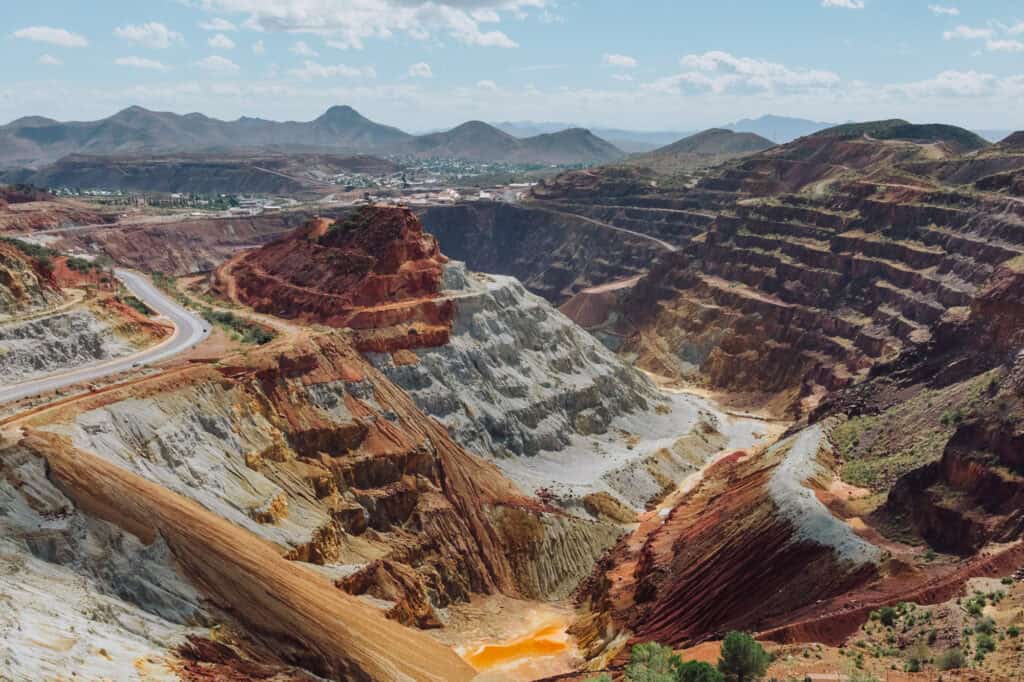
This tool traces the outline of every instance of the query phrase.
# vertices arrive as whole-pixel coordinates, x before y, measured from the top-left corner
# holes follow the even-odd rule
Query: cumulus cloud
[[[557,19],[549,10],[553,0],[196,0],[209,13],[246,16],[245,27],[268,31],[301,32],[322,35],[331,46],[346,49],[362,49],[366,40],[391,38],[399,33],[417,40],[424,40],[437,34],[446,35],[461,43],[478,46],[508,48],[516,47],[517,43],[505,33],[492,27],[507,17],[521,19],[531,15],[544,22]]]
[[[423,61],[409,66],[408,75],[413,78],[426,78],[428,79],[433,77],[431,66]]]
[[[148,22],[140,25],[127,25],[115,28],[114,34],[119,37],[155,49],[167,49],[173,44],[183,42],[183,36],[179,33],[173,31],[163,24],[158,22]]]
[[[889,86],[889,90],[915,96],[964,97],[978,97],[993,93],[999,84],[999,79],[993,75],[972,70],[964,72],[951,70],[947,70],[930,79],[906,84]]]
[[[349,79],[362,78],[374,78],[376,74],[374,67],[353,67],[345,64],[329,65],[323,65],[307,59],[302,68],[293,69],[288,72],[292,77],[306,81],[322,78],[345,78]]]
[[[1020,22],[1008,28],[1008,33],[1015,35],[1024,34],[1024,22]]]
[[[937,15],[956,16],[960,16],[960,10],[955,7],[950,7],[938,5],[929,5],[929,10],[933,13]]]
[[[198,23],[200,28],[207,31],[229,32],[238,31],[237,27],[234,23],[222,18],[216,17],[206,21]]]
[[[476,87],[481,90],[488,91],[498,91],[498,86],[494,81],[490,80],[482,80],[477,82]]]
[[[784,65],[763,60],[735,56],[723,51],[710,51],[705,53],[685,55],[679,62],[687,70],[682,73],[660,79],[645,86],[650,89],[665,91],[694,90],[705,90],[717,93],[751,91],[796,91],[829,88],[839,84],[840,77],[833,72],[814,69],[791,68]]]
[[[616,67],[623,68],[636,68],[638,65],[638,61],[634,58],[626,55],[618,54],[605,54],[603,58],[605,64]]]
[[[1024,43],[1018,40],[1008,39],[995,39],[986,41],[986,50],[993,52],[1020,52],[1024,51]]]
[[[265,55],[266,49],[264,43],[261,39],[252,44],[252,50],[254,54],[259,55]]]
[[[219,33],[208,40],[208,45],[215,49],[229,50],[235,48],[235,43],[231,38],[221,33]]]
[[[965,39],[969,40],[980,39],[991,39],[994,35],[994,31],[989,28],[975,28],[964,25],[959,25],[953,30],[944,32],[943,35],[944,40],[950,40]]]
[[[288,50],[297,55],[305,57],[316,57],[319,53],[311,47],[304,41],[298,41]]]
[[[38,62],[43,65],[52,66],[58,66],[63,64],[63,61],[56,57],[52,55],[48,54],[44,54],[39,57]]]
[[[31,40],[37,42],[41,42],[68,48],[88,47],[88,40],[83,36],[70,32],[65,29],[45,26],[34,26],[17,30],[12,34],[15,38]]]
[[[851,9],[859,10],[865,8],[865,2],[862,0],[822,0],[821,6],[825,7],[829,7]]]
[[[139,69],[159,71],[167,71],[168,67],[161,62],[156,60],[134,56],[116,58],[113,63],[122,66]]]
[[[238,71],[241,68],[235,63],[229,59],[218,55],[212,55],[198,61],[196,64],[200,69],[215,73],[230,73]]]
[[[626,82],[630,82],[634,80],[633,76],[628,74],[617,73],[611,75],[611,79]]]

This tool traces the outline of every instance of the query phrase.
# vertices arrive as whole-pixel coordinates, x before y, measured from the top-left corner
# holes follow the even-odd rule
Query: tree
[[[630,652],[630,661],[625,670],[626,680],[630,682],[677,682],[676,670],[682,665],[681,659],[673,653],[672,649],[654,642],[650,642],[635,645]]]
[[[770,658],[761,646],[748,634],[734,631],[727,634],[722,645],[718,669],[729,682],[748,682],[764,675],[770,662]]]
[[[716,669],[707,663],[694,661],[688,661],[677,667],[676,678],[677,682],[723,682],[723,675]]]

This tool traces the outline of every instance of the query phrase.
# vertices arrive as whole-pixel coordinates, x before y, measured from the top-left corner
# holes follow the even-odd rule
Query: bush
[[[966,659],[962,651],[958,648],[952,648],[945,651],[939,659],[938,664],[939,669],[945,671],[959,669],[966,667],[967,663]]]
[[[738,682],[747,682],[764,674],[770,662],[770,658],[761,646],[748,634],[734,631],[727,634],[722,645],[718,668],[727,680]]]
[[[630,652],[630,661],[625,670],[626,679],[630,682],[676,682],[678,670],[682,664],[680,657],[674,654],[671,648],[652,642],[635,645]]]
[[[1020,636],[1020,629],[1017,625],[1012,625],[1007,628],[1006,632],[1007,636],[1012,638],[1016,638]]]
[[[991,618],[986,617],[979,620],[975,625],[975,632],[987,635],[993,635],[996,631],[996,622]]]
[[[585,682],[613,682],[613,678],[608,673],[601,673],[598,677],[586,679]]]
[[[895,624],[898,614],[897,610],[890,606],[882,608],[879,612],[879,619],[882,624],[888,627],[892,627]]]
[[[994,639],[989,634],[978,634],[976,645],[978,653],[985,654],[995,651],[997,645]]]
[[[689,661],[682,664],[677,668],[676,679],[679,682],[723,682],[723,675],[716,669],[707,663],[694,661]]]
[[[239,317],[230,312],[204,309],[201,314],[209,323],[219,325],[236,335],[241,342],[249,344],[263,345],[270,342],[275,338],[274,334],[261,326]]]

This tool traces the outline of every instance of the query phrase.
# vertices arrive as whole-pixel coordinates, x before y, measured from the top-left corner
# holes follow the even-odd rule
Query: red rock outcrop
[[[222,295],[260,311],[303,322],[364,331],[362,350],[393,350],[446,343],[452,317],[451,302],[436,300],[442,288],[443,268],[448,259],[441,254],[436,238],[424,232],[419,220],[406,208],[367,207],[338,222],[317,218],[285,237],[259,249],[241,253],[216,271],[213,282]]]

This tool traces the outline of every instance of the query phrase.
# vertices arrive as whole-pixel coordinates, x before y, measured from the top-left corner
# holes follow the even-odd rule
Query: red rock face
[[[254,251],[244,252],[221,267],[215,274],[215,286],[228,297],[262,312],[305,322],[366,331],[365,343],[356,342],[362,350],[394,350],[447,343],[452,315],[451,303],[436,300],[442,288],[443,266],[447,261],[433,236],[424,232],[419,220],[407,208],[367,207],[339,223],[316,218],[286,237]]]

